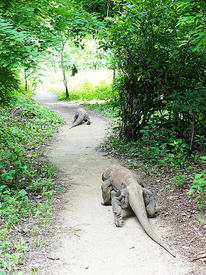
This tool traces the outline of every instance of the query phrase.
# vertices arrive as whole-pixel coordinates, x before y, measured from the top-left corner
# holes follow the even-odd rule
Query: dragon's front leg
[[[112,184],[111,184],[109,179],[105,180],[101,186],[102,192],[103,203],[101,204],[106,205],[111,205],[111,194],[112,188],[113,190]]]

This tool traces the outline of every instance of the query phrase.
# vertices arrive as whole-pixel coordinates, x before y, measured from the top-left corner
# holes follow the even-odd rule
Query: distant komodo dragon
[[[71,125],[70,129],[85,122],[89,125],[91,124],[90,116],[89,115],[85,110],[86,109],[80,108],[79,107],[75,113],[74,118],[74,120],[72,126]]]
[[[152,239],[161,246],[174,257],[176,257],[166,244],[164,244],[157,234],[153,230],[148,220],[147,214],[150,217],[154,217],[156,213],[156,204],[152,192],[141,186],[138,182],[136,178],[134,173],[127,169],[119,165],[114,165],[104,171],[102,175],[103,184],[101,185],[103,201],[103,205],[112,205],[115,221],[116,226],[120,228],[122,221],[122,209],[126,209],[130,206],[134,212],[138,219],[141,225],[144,230],[149,236]],[[117,193],[111,198],[111,194],[112,190]]]

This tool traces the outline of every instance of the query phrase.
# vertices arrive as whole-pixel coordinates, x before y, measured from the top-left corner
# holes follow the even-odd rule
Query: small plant
[[[183,189],[184,187],[185,181],[187,177],[187,175],[183,174],[179,175],[177,175],[172,178],[173,181],[174,179],[175,184],[179,189]]]
[[[198,227],[199,225],[200,227],[204,225],[206,220],[206,215],[201,216],[203,217],[198,217],[197,220]]]
[[[195,197],[198,203],[199,208],[202,209],[206,208],[206,170],[203,170],[203,172],[195,175],[195,178],[188,193],[190,196]]]
[[[194,180],[188,193],[191,197],[195,197],[197,201],[199,208],[202,209],[206,208],[206,170],[205,168],[202,172],[195,174]],[[201,156],[200,158],[205,166],[206,163],[206,156]]]

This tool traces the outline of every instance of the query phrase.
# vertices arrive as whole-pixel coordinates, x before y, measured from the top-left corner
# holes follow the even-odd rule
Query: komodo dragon
[[[74,120],[72,126],[71,125],[70,129],[74,127],[83,123],[83,122],[87,122],[88,125],[92,124],[91,123],[90,117],[88,113],[82,108],[78,108],[74,116]]]
[[[144,230],[149,236],[152,239],[161,246],[174,257],[176,257],[166,244],[164,244],[157,234],[153,230],[148,220],[147,212],[149,216],[154,216],[156,207],[155,202],[149,190],[142,187],[137,181],[136,177],[132,172],[125,168],[119,165],[113,165],[112,167],[105,170],[102,175],[103,184],[101,185],[103,201],[103,205],[108,205],[112,204],[115,219],[115,223],[118,228],[121,224],[122,214],[121,215],[122,210],[130,206],[134,212],[138,219]],[[115,195],[111,200],[111,193],[113,189],[116,193]]]

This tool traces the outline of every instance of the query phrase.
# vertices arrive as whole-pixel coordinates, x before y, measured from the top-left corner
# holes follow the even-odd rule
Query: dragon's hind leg
[[[143,193],[145,205],[148,217],[150,217],[151,218],[156,216],[158,211],[158,210],[154,196],[152,192],[145,188],[143,188]]]
[[[84,123],[85,121],[87,125],[90,125],[91,124],[91,120],[89,115],[86,113],[84,119]]]
[[[113,198],[112,199],[112,208],[114,215],[115,224],[117,227],[121,227],[122,225],[122,209],[125,209],[129,207],[129,195],[127,190],[125,189],[122,190],[117,192]]]
[[[76,112],[74,116],[73,124],[75,121],[76,123],[76,121],[78,117],[80,115]]]

